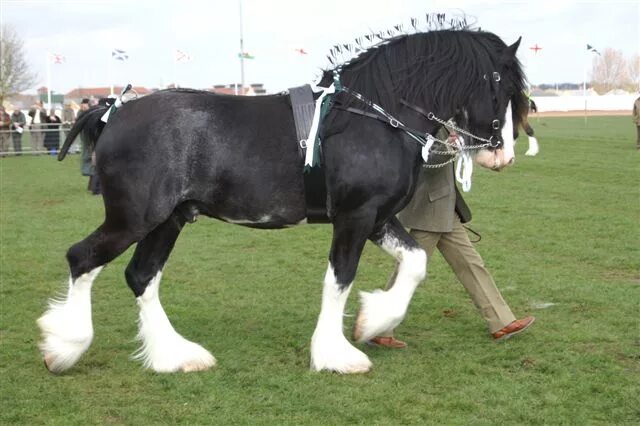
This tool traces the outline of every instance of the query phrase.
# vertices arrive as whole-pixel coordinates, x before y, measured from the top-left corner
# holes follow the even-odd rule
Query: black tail
[[[92,107],[88,110],[80,114],[77,120],[69,132],[58,154],[58,161],[62,161],[65,157],[71,145],[78,135],[82,132],[86,142],[92,146],[96,144],[99,137],[106,123],[104,123],[101,119],[104,113],[108,110],[109,106],[97,105]]]

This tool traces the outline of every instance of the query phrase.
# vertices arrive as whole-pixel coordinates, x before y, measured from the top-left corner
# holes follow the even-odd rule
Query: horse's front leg
[[[361,292],[361,306],[355,324],[353,334],[355,340],[359,342],[365,342],[378,335],[384,335],[390,332],[401,323],[405,316],[411,299],[417,287],[426,275],[426,268],[427,258],[426,253],[405,230],[395,217],[386,224],[370,239],[377,245],[396,259],[398,263],[394,281],[387,291],[377,290],[371,293]]]
[[[343,333],[343,318],[345,306],[355,276],[358,263],[365,243],[372,230],[375,216],[375,212],[361,212],[342,213],[334,219],[334,227],[333,238],[328,267],[324,281],[321,310],[311,343],[311,369],[315,371],[327,370],[342,373],[363,373],[369,371],[372,365],[367,356],[351,344],[345,337]]]

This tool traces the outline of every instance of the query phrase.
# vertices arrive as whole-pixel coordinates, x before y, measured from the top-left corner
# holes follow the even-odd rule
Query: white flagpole
[[[112,53],[111,51],[109,56],[108,63],[108,78],[110,85],[110,95],[113,96],[114,94],[114,86],[112,72],[112,63],[114,59],[113,58]]]
[[[179,87],[178,80],[178,72],[177,49],[173,49],[173,72],[174,78],[173,76],[174,82],[174,88],[178,88]]]
[[[583,88],[584,108],[584,117],[585,127],[587,123],[587,96],[586,92],[587,66],[585,62],[585,64],[583,74]]]
[[[52,108],[51,95],[51,61],[52,57],[51,53],[47,52],[46,64],[47,86],[47,111],[48,111]]]
[[[243,35],[242,2],[242,0],[239,0],[239,7],[240,29],[240,57],[241,79],[241,89],[242,95],[244,92],[245,81],[244,66],[244,58]],[[236,84],[236,96],[238,93],[238,89]]]

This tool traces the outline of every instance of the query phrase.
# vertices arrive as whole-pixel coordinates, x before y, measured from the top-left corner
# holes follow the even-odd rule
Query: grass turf
[[[95,335],[93,345],[73,369],[57,377],[45,370],[37,349],[38,331],[34,321],[43,313],[48,298],[65,289],[67,270],[64,254],[69,246],[91,232],[102,220],[101,199],[85,192],[86,178],[80,178],[77,156],[60,163],[50,156],[0,159],[0,361],[1,423],[38,424],[337,424],[356,423],[379,424],[584,424],[595,423],[636,424],[640,422],[640,285],[638,156],[633,139],[635,130],[628,117],[590,117],[585,125],[583,118],[532,119],[542,150],[536,158],[524,157],[526,137],[517,145],[517,165],[500,174],[476,169],[472,192],[465,196],[475,215],[472,227],[484,236],[477,246],[516,316],[537,315],[538,321],[529,331],[500,345],[493,342],[465,292],[438,254],[429,266],[429,279],[419,287],[398,336],[410,344],[406,351],[364,347],[375,368],[367,375],[344,376],[309,372],[309,342],[316,322],[331,233],[329,226],[306,226],[280,231],[256,231],[205,219],[185,228],[165,269],[161,300],[177,331],[212,351],[220,365],[209,372],[165,375],[146,371],[128,357],[136,350],[137,306],[122,277],[131,250],[108,266],[94,284],[93,305]],[[376,247],[367,244],[347,311],[354,314],[357,308],[356,290],[382,288],[392,269],[392,261]]]

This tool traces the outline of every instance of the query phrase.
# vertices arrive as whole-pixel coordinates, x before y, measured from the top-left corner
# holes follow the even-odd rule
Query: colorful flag
[[[542,50],[542,47],[538,46],[537,43],[529,49],[534,51],[534,54],[537,54],[539,50]]]
[[[254,59],[256,58],[247,52],[242,52],[237,54],[239,58],[250,59]]]
[[[119,49],[113,49],[112,54],[112,58],[116,60],[123,61],[127,60],[128,59],[128,55],[126,52],[126,51]]]
[[[595,54],[600,55],[600,52],[598,51],[592,46],[588,44],[585,46],[587,46],[587,50],[593,53],[597,53]]]
[[[175,54],[175,61],[179,63],[183,63],[190,62],[192,58],[191,57],[190,55],[185,52],[178,49],[176,49]]]
[[[51,61],[55,64],[62,64],[66,61],[66,57],[64,55],[60,54],[51,54]]]

